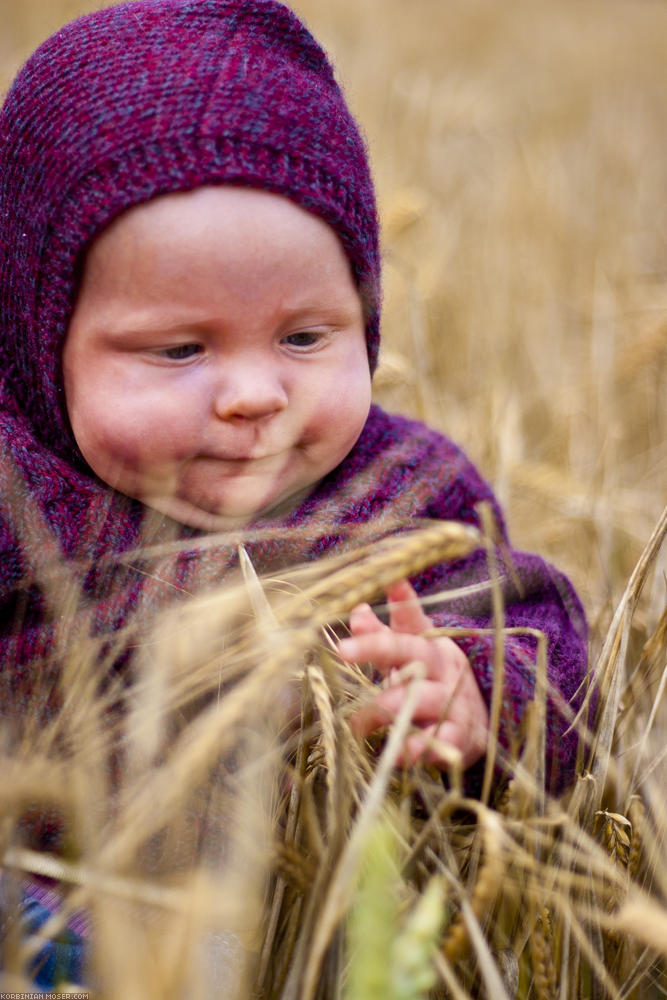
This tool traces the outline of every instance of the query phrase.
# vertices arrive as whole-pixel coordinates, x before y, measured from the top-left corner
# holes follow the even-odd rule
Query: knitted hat
[[[80,461],[66,415],[61,372],[61,349],[73,307],[86,247],[121,211],[158,195],[220,182],[260,188],[285,196],[324,219],[336,231],[347,254],[366,308],[368,353],[371,372],[376,365],[379,335],[380,267],[374,194],[364,144],[324,53],[294,14],[275,0],[136,0],[86,16],[62,29],[35,52],[16,79],[0,115],[0,366],[5,404],[10,397],[41,440],[59,455]]]

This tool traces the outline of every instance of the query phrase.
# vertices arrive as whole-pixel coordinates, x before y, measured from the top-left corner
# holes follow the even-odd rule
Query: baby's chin
[[[233,502],[228,500],[217,508],[214,503],[206,503],[176,496],[152,495],[145,495],[138,497],[145,505],[188,527],[211,533],[237,531],[254,522],[277,517],[283,517],[298,507],[301,502],[311,491],[313,487],[309,486],[290,495],[276,498],[265,504],[252,504],[239,499]]]
[[[148,496],[141,496],[141,500],[147,506],[165,515],[174,521],[191,528],[207,532],[219,532],[234,531],[244,527],[253,517],[252,513],[242,512],[214,512],[198,506],[188,501],[173,497],[169,498]]]

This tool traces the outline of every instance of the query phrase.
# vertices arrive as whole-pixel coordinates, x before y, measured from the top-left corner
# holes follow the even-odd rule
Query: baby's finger
[[[390,622],[391,628],[399,632],[417,635],[432,627],[432,623],[422,610],[417,594],[408,580],[404,579],[387,588],[387,597],[390,614]]]
[[[419,762],[434,765],[442,770],[446,770],[452,765],[452,752],[459,754],[461,767],[466,769],[479,760],[485,752],[485,743],[460,722],[455,720],[446,720],[438,726],[433,725],[416,732],[412,732],[406,739],[397,762],[401,766],[411,766]]]
[[[391,723],[399,713],[406,698],[406,688],[404,684],[399,684],[381,691],[370,701],[360,707],[351,718],[352,729],[357,735],[365,736]],[[418,725],[435,723],[454,701],[457,694],[438,681],[422,680],[420,687],[419,694],[412,716],[412,721]]]
[[[398,765],[404,767],[410,767],[418,763],[434,765],[442,770],[447,770],[451,764],[453,755],[457,755],[462,768],[465,768],[460,727],[451,723],[446,731],[444,724],[439,727],[433,725],[417,732],[413,732],[407,737],[397,760]]]
[[[386,675],[393,669],[414,661],[424,662],[428,676],[438,677],[441,672],[441,662],[437,646],[431,641],[418,636],[396,633],[389,628],[384,627],[380,630],[341,640],[338,644],[338,650],[342,658],[350,662],[363,663],[371,663],[382,675]]]
[[[355,635],[367,634],[380,631],[387,628],[374,613],[369,604],[360,604],[355,607],[350,614],[349,624],[351,633]]]

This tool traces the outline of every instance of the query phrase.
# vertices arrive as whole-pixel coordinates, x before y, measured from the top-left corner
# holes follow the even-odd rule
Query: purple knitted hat
[[[60,364],[61,349],[73,306],[84,253],[91,241],[123,210],[158,195],[216,183],[229,183],[265,189],[285,196],[324,219],[335,229],[347,254],[367,310],[367,342],[371,372],[376,365],[379,342],[380,267],[375,199],[364,144],[324,53],[294,14],[275,0],[136,0],[86,16],[62,29],[35,52],[16,79],[0,115],[0,366],[5,404],[10,400],[30,423],[36,436],[62,457],[79,459],[66,416]]]

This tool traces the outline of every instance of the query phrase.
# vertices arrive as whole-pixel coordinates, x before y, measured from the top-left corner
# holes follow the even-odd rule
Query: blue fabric
[[[87,943],[84,938],[68,928],[61,932],[55,940],[45,940],[43,946],[31,964],[31,972],[35,985],[42,990],[52,990],[63,983],[83,984],[83,971],[85,966]],[[52,915],[49,909],[26,893],[23,902],[23,920],[26,932],[30,934],[38,933]]]

